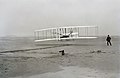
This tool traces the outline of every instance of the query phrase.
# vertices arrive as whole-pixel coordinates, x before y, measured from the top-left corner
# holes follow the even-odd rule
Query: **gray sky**
[[[62,26],[77,25],[95,25],[99,26],[99,34],[102,35],[108,35],[106,34],[115,35],[120,35],[119,33],[120,33],[118,29],[120,29],[120,21],[119,23],[120,17],[120,0],[0,0],[0,36],[32,36],[34,31],[34,30],[38,29]]]

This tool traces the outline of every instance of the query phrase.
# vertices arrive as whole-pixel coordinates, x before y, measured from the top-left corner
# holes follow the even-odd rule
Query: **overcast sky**
[[[34,31],[34,30],[38,29],[62,26],[77,25],[97,25],[99,28],[99,34],[102,35],[108,35],[106,34],[115,35],[120,35],[119,32],[120,26],[120,0],[0,0],[0,36],[32,36]]]

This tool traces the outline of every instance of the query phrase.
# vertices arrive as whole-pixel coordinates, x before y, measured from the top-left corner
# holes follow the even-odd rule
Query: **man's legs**
[[[112,46],[111,42],[109,40],[109,44]]]
[[[107,46],[109,46],[109,42],[107,40]]]

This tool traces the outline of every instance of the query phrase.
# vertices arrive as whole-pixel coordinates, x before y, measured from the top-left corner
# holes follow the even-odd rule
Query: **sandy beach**
[[[22,46],[22,47],[26,46],[27,48],[21,48],[20,50],[16,49],[17,50],[12,49],[14,48],[13,46],[11,51],[11,49],[6,50],[6,49],[1,50],[0,55],[0,78],[120,78],[120,68],[119,70],[120,63],[119,58],[120,60],[119,54],[120,56],[119,50],[120,46],[119,38],[117,37],[112,37],[112,46],[106,46],[105,39],[105,37],[102,37],[98,39],[88,40],[75,40],[72,44],[66,45],[61,45],[63,46],[57,45],[41,46],[33,47],[33,44],[28,42],[25,46],[24,42],[23,41],[24,46]],[[65,51],[65,55],[63,57],[59,51],[59,50],[63,50]],[[26,45],[30,45],[29,44],[31,45],[27,47],[27,46]],[[19,46],[20,47],[21,43]]]

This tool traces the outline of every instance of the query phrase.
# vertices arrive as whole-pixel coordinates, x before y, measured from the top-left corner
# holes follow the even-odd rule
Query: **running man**
[[[111,37],[108,35],[106,39],[107,43],[107,46],[110,46],[108,45],[112,46],[111,41]]]

